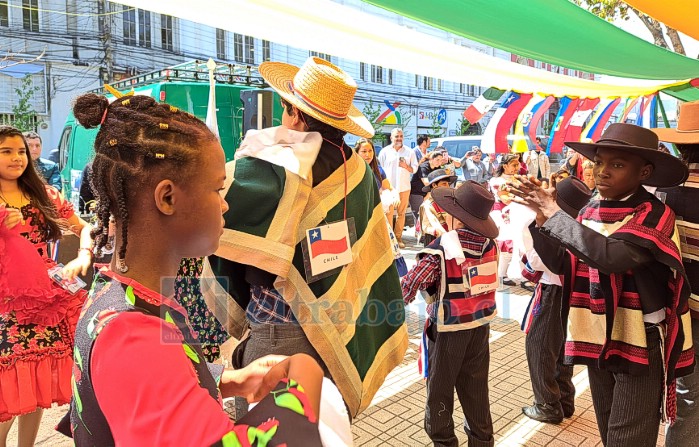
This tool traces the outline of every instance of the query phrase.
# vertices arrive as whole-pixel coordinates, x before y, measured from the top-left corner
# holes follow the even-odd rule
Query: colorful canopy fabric
[[[119,0],[118,3],[180,17],[214,27],[285,44],[293,47],[310,49],[338,57],[450,81],[515,90],[519,92],[558,96],[593,97],[633,96],[646,95],[666,87],[687,83],[683,81],[649,83],[634,79],[628,79],[616,84],[600,83],[541,70],[490,56],[402,26],[376,16],[327,0],[305,0],[301,2],[289,2],[285,0],[199,0],[193,9],[191,0]],[[661,58],[650,65],[667,68],[673,64]],[[441,2],[430,2],[430,10]],[[529,2],[520,2],[518,9]]]
[[[699,39],[699,6],[695,0],[625,0],[626,3],[653,18],[695,39]]]
[[[561,66],[593,73],[640,79],[682,79],[699,77],[699,60],[689,58],[656,46],[622,30],[579,7],[568,0],[440,0],[427,3],[422,0],[365,0],[363,1],[485,44],[522,56]],[[639,3],[655,4],[658,9],[665,9],[670,1],[644,0]],[[683,0],[675,3],[697,4],[695,0]],[[696,17],[698,8],[694,5],[694,9],[688,16]],[[699,29],[694,25],[695,32]]]

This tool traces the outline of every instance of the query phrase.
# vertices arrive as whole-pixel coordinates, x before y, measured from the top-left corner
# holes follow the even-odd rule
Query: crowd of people
[[[489,324],[497,315],[496,292],[517,284],[533,292],[523,323],[534,402],[521,410],[532,420],[557,424],[576,413],[572,364],[586,365],[597,422],[604,446],[655,446],[661,421],[668,423],[667,446],[690,446],[698,418],[695,404],[699,389],[693,345],[698,335],[699,299],[690,286],[699,287],[699,271],[681,252],[678,223],[699,223],[690,201],[697,189],[681,186],[699,164],[699,102],[684,104],[677,129],[646,129],[622,122],[609,125],[598,142],[572,142],[562,169],[553,172],[540,138],[527,153],[484,154],[476,145],[459,160],[421,135],[415,149],[407,148],[401,128],[391,131],[391,144],[377,151],[370,122],[352,103],[357,87],[350,76],[326,60],[310,57],[302,67],[268,61],[260,65],[260,73],[281,98],[283,113],[280,127],[249,131],[232,161],[227,163],[220,142],[200,119],[152,98],[113,92],[114,101],[93,93],[78,96],[72,111],[85,128],[99,127],[88,183],[94,196],[92,225],[79,217],[58,189],[51,162],[41,159],[41,139],[8,126],[0,127],[0,430],[0,446],[18,418],[20,445],[33,445],[45,407],[70,402],[70,409],[57,428],[79,445],[352,445],[351,420],[368,407],[387,374],[403,361],[408,343],[405,308],[420,293],[428,307],[421,345],[421,371],[427,386],[424,427],[434,446],[458,446],[454,423],[454,390],[462,406],[469,446],[495,445],[489,398]],[[414,215],[416,235],[423,246],[409,271],[401,252],[408,205]],[[68,230],[80,238],[76,258],[63,266],[55,262],[50,244]],[[78,282],[105,246],[114,246],[110,264],[97,266],[90,285]],[[221,345],[230,335],[239,341],[227,367],[218,360]],[[682,159],[660,149],[658,134],[663,141],[677,143]],[[222,399],[236,397],[235,422],[223,410]],[[360,137],[353,149],[343,141],[347,132]]]

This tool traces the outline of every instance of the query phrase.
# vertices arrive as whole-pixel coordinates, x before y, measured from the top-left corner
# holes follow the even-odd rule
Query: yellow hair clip
[[[112,145],[112,147],[117,145],[118,144],[117,139],[110,139],[109,142],[108,142],[111,147]]]
[[[167,130],[169,127],[170,126],[166,123],[159,123],[159,125],[160,129],[165,130]]]
[[[127,99],[123,101],[122,104],[122,105],[127,106],[130,104],[130,99]]]
[[[179,111],[179,109],[178,108],[174,106],[170,106],[170,112],[174,113]]]
[[[124,97],[132,96],[136,93],[133,89],[129,92],[125,94],[120,92],[113,87],[105,83],[104,88],[117,99]]]
[[[155,153],[155,158],[158,159],[163,159],[165,158],[165,154],[161,153]]]

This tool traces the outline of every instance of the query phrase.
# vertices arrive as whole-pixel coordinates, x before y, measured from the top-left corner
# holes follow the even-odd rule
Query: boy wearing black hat
[[[677,129],[662,128],[652,129],[658,136],[660,140],[676,144],[685,162],[689,165],[690,175],[687,182],[683,185],[672,188],[658,190],[665,198],[665,202],[675,213],[678,219],[677,225],[681,236],[683,262],[692,291],[689,301],[693,341],[696,346],[699,342],[699,245],[698,241],[699,229],[699,190],[696,186],[699,179],[699,101],[680,104]],[[696,406],[699,401],[699,370],[695,368],[694,373],[677,379],[677,419],[674,425],[667,427],[665,441],[667,447],[677,447],[696,444],[696,430],[699,425],[699,411]],[[697,362],[697,353],[695,349],[695,362]],[[664,150],[662,142],[659,149]]]
[[[445,187],[449,187],[456,181],[457,177],[444,169],[438,169],[428,174],[427,183],[422,189],[426,195],[419,210],[419,223],[424,242],[425,247],[448,230],[446,220],[447,213],[436,204],[432,198],[430,192],[436,188]]]
[[[545,267],[534,247],[529,228],[523,230],[523,244],[528,264],[541,275],[535,289],[524,319],[523,328],[526,333],[525,347],[534,397],[534,404],[523,408],[523,413],[530,418],[541,422],[560,423],[564,417],[572,417],[574,410],[575,388],[572,381],[573,366],[563,364],[564,355],[565,327],[561,321],[562,287],[560,276],[553,273]],[[556,192],[556,202],[568,215],[575,218],[591,197],[590,189],[580,180],[574,177],[570,177],[558,182],[552,179]]]
[[[684,181],[688,174],[686,166],[673,156],[658,151],[658,138],[652,131],[630,124],[612,123],[597,143],[565,143],[595,163],[594,174],[600,200],[592,199],[575,220],[560,210],[548,191],[541,188],[537,182],[520,176],[521,184],[508,188],[520,201],[537,212],[536,227],[532,232],[535,248],[550,271],[564,275],[564,300],[563,319],[567,319],[568,329],[565,351],[566,363],[587,364],[591,391],[601,438],[605,446],[655,446],[661,418],[670,421],[675,419],[675,378],[690,373],[694,364],[687,302],[689,290],[681,260],[674,212],[641,186],[674,186]]]
[[[407,304],[413,301],[418,290],[422,291],[428,305],[427,310],[429,317],[424,331],[421,357],[424,375],[427,379],[427,398],[425,416],[425,429],[435,446],[458,446],[458,440],[454,433],[453,412],[453,394],[456,389],[465,417],[465,425],[469,446],[489,447],[494,445],[493,429],[488,395],[489,347],[489,322],[496,316],[495,293],[498,284],[497,271],[497,246],[494,239],[498,234],[497,227],[489,215],[494,203],[492,194],[476,182],[468,181],[456,189],[439,188],[432,191],[432,197],[436,204],[448,213],[447,222],[451,230],[438,238],[428,247],[418,254],[418,263],[402,280],[403,297]]]

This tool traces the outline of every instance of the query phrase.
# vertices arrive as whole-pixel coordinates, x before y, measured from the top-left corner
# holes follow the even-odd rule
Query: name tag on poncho
[[[303,244],[304,263],[307,283],[312,282],[332,274],[334,270],[338,269],[352,262],[353,258],[351,246],[356,239],[356,233],[354,225],[354,218],[312,228],[306,230],[306,239]]]
[[[461,266],[464,279],[464,283],[470,290],[470,295],[473,296],[495,291],[498,286],[498,267],[497,260],[491,260],[487,257],[480,260],[472,262],[464,262]]]

